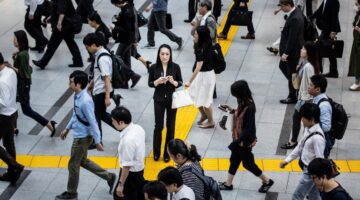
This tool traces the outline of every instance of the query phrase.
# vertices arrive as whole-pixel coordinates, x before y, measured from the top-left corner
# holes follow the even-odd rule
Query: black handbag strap
[[[78,121],[84,125],[87,126],[91,125],[88,123],[90,122],[87,122],[80,118],[77,113],[75,107],[76,107],[75,104],[75,96],[74,99],[74,110],[75,116],[76,116]]]

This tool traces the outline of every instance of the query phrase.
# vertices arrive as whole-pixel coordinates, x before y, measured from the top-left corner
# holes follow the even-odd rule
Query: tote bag
[[[173,93],[172,98],[172,107],[173,109],[183,107],[188,106],[193,104],[193,102],[189,94],[189,91],[185,89],[184,90],[180,90]]]

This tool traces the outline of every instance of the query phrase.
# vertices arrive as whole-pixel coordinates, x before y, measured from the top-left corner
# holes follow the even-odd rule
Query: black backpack
[[[331,198],[332,199],[331,197],[335,197],[337,195],[335,194],[341,193],[345,194],[346,197],[347,195],[346,200],[353,200],[352,198],[346,190],[339,184],[338,187],[337,187],[328,193],[326,196]]]
[[[219,43],[217,43],[212,47],[211,54],[212,52],[211,58],[212,56],[212,62],[215,74],[219,74],[225,70],[226,66],[226,62],[224,58],[224,56],[222,52],[221,47]]]
[[[304,15],[304,41],[314,41],[319,38],[318,32],[316,28],[316,26],[309,18]]]
[[[127,79],[125,75],[122,71],[121,69],[124,67],[127,67],[120,56],[114,54],[112,50],[109,54],[109,52],[104,53],[106,52],[100,54],[97,59],[97,63],[102,56],[110,56],[112,61],[112,75],[111,79],[112,87],[115,89],[123,88],[124,89],[128,89]],[[101,73],[101,70],[98,65],[96,68],[98,68],[100,71]]]
[[[332,116],[331,125],[330,136],[336,139],[341,140],[343,137],[345,133],[350,115],[347,114],[343,106],[343,105],[340,104],[334,101],[330,98],[321,98],[317,105],[319,106],[322,102],[327,101],[329,102],[332,108]]]
[[[222,200],[222,198],[219,186],[217,182],[211,177],[200,173],[196,170],[193,170],[192,166],[187,169],[183,171],[188,171],[192,173],[196,176],[203,182],[204,186],[205,200]]]

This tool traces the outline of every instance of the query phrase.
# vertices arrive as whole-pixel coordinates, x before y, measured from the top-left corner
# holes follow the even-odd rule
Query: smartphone
[[[227,112],[228,110],[228,109],[226,105],[222,105],[220,104],[219,103],[218,108],[224,112]]]

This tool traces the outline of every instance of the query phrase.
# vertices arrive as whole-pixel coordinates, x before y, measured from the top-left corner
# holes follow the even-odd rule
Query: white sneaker
[[[359,85],[355,83],[351,85],[349,89],[351,91],[360,91],[360,85]]]

